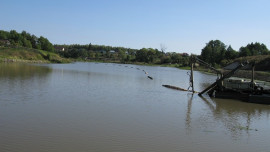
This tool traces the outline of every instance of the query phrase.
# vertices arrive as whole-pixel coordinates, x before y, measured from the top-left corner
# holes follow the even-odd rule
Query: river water
[[[0,63],[0,152],[7,152],[110,152],[136,152],[140,151],[149,152],[190,152],[194,151],[211,152],[243,151],[248,152],[261,151],[266,152],[270,150],[269,140],[270,136],[270,106],[242,102],[235,100],[212,99],[205,95],[203,99],[196,94],[178,91],[162,87],[162,84],[172,85],[188,89],[188,71],[165,67],[154,67],[123,64],[101,63],[44,64],[39,65]],[[195,91],[201,91],[217,78],[215,76],[194,72]],[[148,75],[154,79],[149,79]]]

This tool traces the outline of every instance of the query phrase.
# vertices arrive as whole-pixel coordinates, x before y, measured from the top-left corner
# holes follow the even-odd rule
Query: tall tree
[[[180,64],[183,58],[181,54],[177,53],[172,53],[171,56],[172,63]]]
[[[1,30],[0,31],[0,39],[5,40],[7,40],[9,37],[9,32]]]
[[[40,36],[40,38],[38,40],[42,50],[44,50],[52,52],[54,49],[53,45],[50,43],[48,39],[43,37],[44,36]]]
[[[92,45],[93,44],[89,43],[88,48],[89,51],[93,49]]]
[[[148,52],[146,48],[143,48],[139,50],[136,52],[136,60],[140,62],[148,62],[147,53]]]
[[[202,50],[201,54],[201,58],[205,61],[213,65],[216,64],[220,64],[223,59],[225,58],[226,46],[224,43],[219,40],[211,40],[211,42],[210,40]]]
[[[25,38],[23,38],[22,43],[23,41],[23,46],[28,48],[32,48],[32,45],[30,41]]]
[[[18,33],[16,32],[18,31],[12,30],[11,30],[9,35],[9,39],[11,40],[12,45],[21,46],[23,45],[22,38],[22,36]]]
[[[31,35],[31,40],[30,41],[33,48],[37,49],[41,49],[41,47],[39,43],[38,42],[38,37],[34,36],[36,35]]]
[[[238,52],[234,50],[231,46],[230,44],[229,46],[226,50],[225,55],[225,59],[230,60],[234,59],[238,57]]]
[[[246,45],[248,46],[242,47],[241,47],[239,51],[239,55],[240,57],[247,56],[262,55],[266,55],[270,53],[266,46],[267,45],[265,45],[262,43],[261,43],[255,42],[257,43],[253,43]]]

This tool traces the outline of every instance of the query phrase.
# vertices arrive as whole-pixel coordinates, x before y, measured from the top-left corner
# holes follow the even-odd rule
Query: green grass
[[[255,63],[255,70],[258,71],[270,71],[270,55],[259,55],[257,56],[250,56],[238,58],[233,61],[233,62],[237,61],[239,62],[243,62],[248,61],[250,63]]]
[[[14,48],[0,47],[0,61],[4,61],[23,62],[31,62],[50,63],[62,63],[71,62],[67,59],[65,59],[54,53],[41,50],[25,48],[21,47]]]

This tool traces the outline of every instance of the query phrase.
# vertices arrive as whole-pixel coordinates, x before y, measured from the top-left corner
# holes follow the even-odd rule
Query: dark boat
[[[270,105],[270,94],[259,94],[247,93],[232,91],[221,91],[219,92],[215,92],[214,96],[215,98],[232,99],[240,100],[246,102],[262,104],[266,104]]]
[[[249,81],[247,81],[243,79],[238,79],[232,78],[234,79],[225,79],[223,85],[222,89],[220,89],[216,88],[214,91],[213,96],[217,98],[231,99],[235,99],[247,102],[253,103],[266,104],[270,104],[270,90],[266,89],[263,89],[267,87],[265,87],[256,83],[253,83]]]
[[[202,94],[206,93],[211,97],[229,99],[235,99],[240,100],[246,102],[256,103],[263,104],[269,104],[270,106],[270,89],[268,85],[268,87],[255,82],[254,79],[255,63],[249,64],[251,63],[245,62],[246,63],[241,63],[235,62],[223,68],[226,70],[230,70],[229,72],[225,73],[212,67],[208,64],[201,60],[195,57],[194,56],[191,60],[190,84],[191,89],[194,93],[193,78],[193,67],[196,62],[197,62],[206,66],[217,73],[218,77],[216,81],[199,93],[199,96],[202,96]],[[251,80],[246,81],[246,80],[239,78],[231,78],[238,70],[243,69],[250,69],[250,67],[252,71]]]

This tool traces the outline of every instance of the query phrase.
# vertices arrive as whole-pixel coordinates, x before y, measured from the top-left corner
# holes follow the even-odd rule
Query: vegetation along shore
[[[121,47],[117,47],[101,45],[95,45],[90,43],[85,45],[75,44],[67,45],[53,44],[46,38],[42,36],[38,37],[25,31],[19,33],[14,30],[8,31],[0,30],[0,62],[23,62],[46,63],[65,63],[75,61],[90,61],[105,62],[128,63],[133,64],[154,65],[175,67],[188,70],[190,57],[194,55],[198,57],[216,68],[220,68],[234,62],[242,62],[247,61],[256,63],[256,69],[255,78],[261,80],[269,81],[270,61],[270,52],[266,46],[262,43],[257,42],[248,44],[242,47],[237,51],[233,49],[230,45],[228,46],[219,40],[210,40],[202,50],[200,55],[190,54],[185,53],[167,52],[166,47],[162,46],[160,49],[148,48],[136,49]],[[246,71],[240,71],[238,75],[240,77],[247,77]],[[204,71],[209,71],[199,66],[196,69]]]

